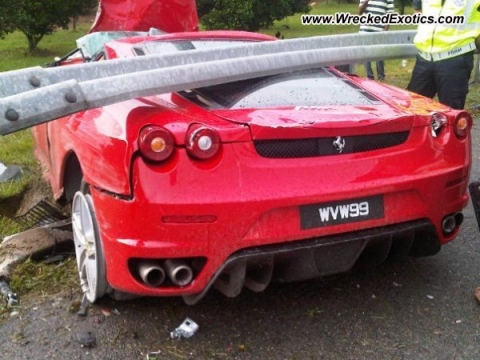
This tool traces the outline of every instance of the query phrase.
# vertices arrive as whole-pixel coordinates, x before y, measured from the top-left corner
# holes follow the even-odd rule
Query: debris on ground
[[[18,305],[19,301],[18,300],[17,294],[12,291],[6,281],[2,279],[0,279],[0,292],[4,298],[8,306],[10,307]]]
[[[161,351],[158,351],[154,352],[150,352],[146,355],[146,359],[149,360],[157,360],[161,359],[160,354],[161,356]]]
[[[61,221],[61,222],[42,226],[29,230],[5,237],[3,241],[0,245],[0,279],[10,279],[13,266],[27,258],[39,258],[49,253],[54,253],[56,249],[73,245],[73,236],[71,230],[63,230],[64,225],[68,228],[70,221]]]
[[[50,224],[54,224],[56,226],[55,224],[60,224],[69,218],[54,204],[53,204],[44,198],[39,198],[37,202],[32,205],[30,205],[28,209],[20,209],[17,213],[17,215],[12,219],[26,230]]]
[[[79,344],[83,347],[88,348],[92,348],[96,346],[96,338],[94,334],[92,332],[88,331],[89,332],[82,332],[76,335],[76,339]]]
[[[88,307],[90,303],[86,295],[87,294],[83,294],[82,300],[78,311],[77,314],[77,316],[86,316],[88,312]]]
[[[476,287],[474,293],[476,298],[480,303],[480,287]]]
[[[172,332],[170,334],[172,339],[179,338],[189,338],[195,334],[199,327],[194,321],[189,318],[186,318],[182,324]]]
[[[6,182],[15,180],[20,177],[22,173],[21,168],[15,165],[7,166],[0,162],[0,183],[4,183]]]

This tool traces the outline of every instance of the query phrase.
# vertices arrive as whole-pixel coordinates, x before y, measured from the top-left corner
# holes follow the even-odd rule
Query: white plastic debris
[[[189,318],[186,318],[181,325],[172,332],[170,334],[172,339],[179,338],[189,338],[195,334],[199,327],[194,321]]]
[[[149,352],[146,356],[146,360],[156,360],[160,359],[161,353],[161,351],[157,351],[153,352]]]

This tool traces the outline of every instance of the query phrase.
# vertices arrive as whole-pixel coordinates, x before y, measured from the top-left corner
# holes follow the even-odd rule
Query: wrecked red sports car
[[[384,84],[345,74],[331,67],[320,67],[137,98],[81,112],[35,127],[36,152],[56,197],[72,201],[72,219],[81,286],[91,302],[109,293],[125,293],[154,296],[182,296],[188,304],[196,303],[211,286],[231,297],[238,295],[244,286],[256,292],[264,290],[271,281],[292,282],[347,271],[359,263],[378,264],[390,256],[414,255],[425,256],[437,253],[441,246],[456,237],[463,218],[461,211],[468,203],[467,186],[471,158],[470,129],[473,122],[467,112],[450,109],[430,100]],[[94,56],[88,57],[89,43],[85,40],[82,56],[70,55],[58,62],[59,66],[85,61],[109,61],[120,58],[179,52],[192,49],[223,48],[234,44],[275,40],[265,35],[225,31],[221,32],[201,32],[106,34]]]

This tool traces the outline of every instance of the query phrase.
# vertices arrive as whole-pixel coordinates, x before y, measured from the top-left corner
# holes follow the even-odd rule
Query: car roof
[[[130,49],[133,45],[137,45],[141,43],[155,41],[177,41],[222,40],[245,41],[270,41],[277,40],[276,38],[265,34],[243,31],[221,30],[192,32],[164,33],[160,30],[151,28],[149,32],[128,31],[100,32],[91,33],[82,37],[77,40],[77,47],[81,49],[84,56],[91,57],[103,50],[104,46],[112,50],[116,53],[123,53],[126,47]]]

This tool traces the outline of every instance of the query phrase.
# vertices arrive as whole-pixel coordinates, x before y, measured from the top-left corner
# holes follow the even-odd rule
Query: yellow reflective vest
[[[433,24],[419,24],[414,43],[418,50],[420,55],[428,60],[440,60],[460,55],[464,53],[475,49],[474,41],[480,34],[480,0],[445,0],[442,7],[442,0],[422,0],[422,14],[428,19],[437,22]],[[449,24],[447,20],[452,20],[451,16],[464,16],[464,22],[461,24]]]

